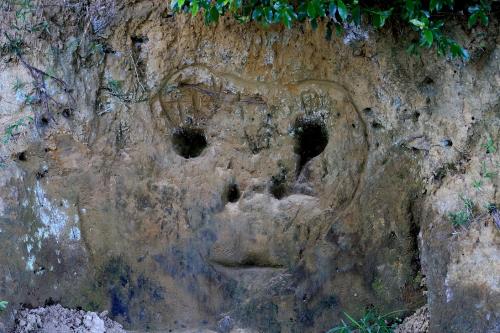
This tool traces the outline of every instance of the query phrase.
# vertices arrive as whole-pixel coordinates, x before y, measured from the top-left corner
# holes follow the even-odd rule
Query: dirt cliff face
[[[478,50],[467,65],[428,55],[422,58],[405,54],[401,36],[396,33],[353,32],[327,41],[323,28],[313,31],[306,25],[287,31],[278,27],[267,30],[222,19],[218,26],[206,27],[200,19],[172,15],[163,1],[130,1],[115,5],[110,1],[89,24],[92,34],[68,23],[60,34],[58,57],[40,57],[40,53],[27,53],[26,60],[40,68],[50,68],[71,88],[58,95],[50,117],[40,118],[38,130],[33,126],[19,126],[2,144],[0,207],[0,294],[15,308],[22,304],[41,305],[47,301],[90,310],[109,310],[109,315],[127,328],[178,330],[198,327],[226,332],[237,326],[264,332],[319,332],[334,326],[345,312],[358,316],[369,305],[384,311],[403,309],[413,311],[428,301],[431,332],[496,331],[499,325],[498,230],[484,205],[499,203],[498,189],[499,152],[489,148],[500,140],[499,98],[500,74],[497,22],[492,22],[488,32],[474,31],[464,42],[481,38],[485,50]],[[30,81],[29,73],[17,59],[3,63],[0,124],[6,128],[36,109],[20,102],[11,88],[17,80]],[[464,206],[461,197],[475,202],[474,218],[469,227],[454,227],[448,215]],[[72,22],[74,13],[63,7],[51,8],[47,14],[54,21]],[[41,51],[48,46],[42,41],[33,41]],[[423,295],[422,280],[427,281],[427,298]],[[453,29],[460,36],[460,26]]]

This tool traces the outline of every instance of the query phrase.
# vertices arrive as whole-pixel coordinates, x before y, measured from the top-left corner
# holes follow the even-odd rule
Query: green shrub
[[[453,57],[468,58],[468,52],[454,40],[446,36],[443,32],[445,21],[464,10],[468,13],[468,25],[470,29],[479,24],[484,26],[488,25],[493,3],[499,0],[478,0],[460,1],[460,8],[455,8],[455,0],[394,0],[390,1],[374,0],[298,0],[294,1],[284,0],[172,0],[171,4],[172,10],[187,12],[194,16],[202,10],[206,24],[217,22],[220,16],[231,14],[240,22],[256,21],[265,27],[274,24],[282,24],[290,29],[296,21],[300,22],[309,21],[314,29],[320,20],[327,20],[327,36],[331,34],[333,28],[342,33],[346,24],[360,25],[364,16],[374,28],[382,28],[388,20],[393,20],[400,24],[408,26],[419,33],[419,41],[411,44],[408,50],[412,52],[417,52],[419,48],[430,48],[434,46],[440,56],[449,54]]]
[[[342,320],[342,324],[327,331],[327,333],[370,333],[374,332],[381,333],[392,333],[397,326],[402,321],[398,318],[394,316],[402,311],[397,311],[382,315],[378,314],[372,310],[368,310],[361,319],[357,320],[346,313],[344,314],[347,318],[347,322]]]

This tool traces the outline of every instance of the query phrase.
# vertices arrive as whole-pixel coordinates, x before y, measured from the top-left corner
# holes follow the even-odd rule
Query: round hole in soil
[[[318,119],[299,118],[295,123],[295,145],[294,149],[295,153],[299,155],[299,165],[298,172],[300,172],[306,163],[313,158],[321,154],[327,146],[329,138],[327,129],[324,123]]]
[[[47,126],[49,123],[49,121],[47,117],[43,116],[41,119],[41,125],[43,126]]]
[[[68,118],[70,118],[72,114],[71,110],[69,109],[64,109],[62,112],[63,117]]]
[[[191,158],[198,157],[203,151],[207,146],[207,142],[204,133],[202,129],[196,128],[187,127],[185,128],[177,128],[174,132],[172,136],[172,142],[174,150],[181,156],[185,158]]]
[[[237,202],[239,199],[241,195],[239,188],[237,184],[230,184],[227,190],[227,201],[233,203]]]
[[[19,153],[18,152],[17,157],[19,161],[27,161],[27,153],[24,151],[23,151]]]

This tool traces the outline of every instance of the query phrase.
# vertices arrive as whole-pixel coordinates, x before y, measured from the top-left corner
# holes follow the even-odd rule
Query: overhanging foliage
[[[371,25],[376,28],[382,28],[389,19],[410,27],[418,33],[420,37],[418,42],[410,43],[409,52],[418,52],[418,48],[428,48],[435,47],[439,54],[468,59],[469,55],[466,49],[443,33],[445,21],[454,15],[462,13],[467,15],[469,29],[479,24],[485,26],[489,25],[489,16],[492,10],[492,5],[499,0],[464,0],[460,1],[450,0],[395,0],[391,1],[369,0],[298,0],[294,1],[282,0],[173,0],[170,5],[174,11],[182,11],[187,12],[195,16],[201,11],[207,24],[217,22],[220,16],[231,14],[242,23],[255,21],[265,26],[276,24],[281,24],[291,29],[295,21],[302,22],[309,21],[314,29],[320,20],[327,20],[327,34],[331,35],[333,29],[341,33],[347,24],[361,25],[363,16],[367,18]]]

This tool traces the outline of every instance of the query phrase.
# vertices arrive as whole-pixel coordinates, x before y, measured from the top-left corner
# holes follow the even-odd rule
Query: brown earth
[[[413,311],[428,302],[431,332],[495,332],[499,324],[499,232],[487,215],[486,204],[499,204],[498,183],[499,153],[484,148],[490,138],[496,145],[500,139],[500,70],[497,21],[493,21],[487,31],[464,32],[458,23],[450,31],[474,52],[467,65],[425,52],[424,58],[405,54],[401,32],[349,32],[350,39],[326,39],[323,25],[313,32],[307,24],[290,30],[241,25],[228,18],[209,28],[198,18],[171,15],[165,1],[123,1],[89,20],[90,31],[79,29],[74,11],[53,5],[45,13],[61,27],[57,43],[36,39],[26,60],[41,68],[50,68],[72,88],[64,93],[55,83],[48,83],[58,103],[51,106],[51,117],[39,118],[39,126],[22,126],[1,145],[0,194],[0,297],[9,301],[11,311],[23,304],[41,306],[50,300],[92,311],[108,310],[110,317],[132,330],[216,330],[223,333],[239,327],[262,332],[322,332],[338,323],[344,311],[358,317],[369,305],[385,312],[401,309]],[[16,80],[30,81],[30,76],[17,60],[2,63],[0,95],[0,125],[4,128],[35,110],[18,101],[12,87]],[[466,228],[453,228],[448,214],[463,208],[462,196],[475,202],[474,214],[483,216]],[[44,56],[50,42],[59,56]],[[12,312],[4,314],[5,328],[12,324]],[[422,278],[427,281],[427,297],[423,295]],[[92,51],[98,43],[104,52]],[[97,18],[103,27],[95,28]]]

